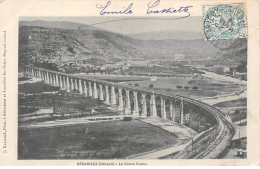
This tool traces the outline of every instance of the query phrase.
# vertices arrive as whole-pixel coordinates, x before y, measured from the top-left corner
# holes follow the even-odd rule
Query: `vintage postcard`
[[[0,165],[61,165],[96,166],[197,165],[260,165],[259,94],[260,85],[259,80],[259,2],[255,0],[224,0],[174,0],[132,0],[59,1],[29,0],[20,1],[2,0],[0,4],[1,79],[0,148]]]

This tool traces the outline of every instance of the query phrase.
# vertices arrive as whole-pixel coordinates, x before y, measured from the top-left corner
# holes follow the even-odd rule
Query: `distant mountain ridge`
[[[172,39],[185,40],[204,39],[203,35],[197,32],[186,31],[178,30],[170,30],[166,31],[163,31],[149,32],[133,34],[126,35],[135,39],[144,40],[155,40]],[[38,20],[35,20],[31,21],[20,21],[19,24],[21,26],[26,26],[45,27],[49,28],[68,29],[77,29],[80,27],[85,27],[81,29],[92,30],[102,30],[104,29],[102,29],[92,26],[80,23],[75,22],[63,21],[50,21]],[[103,31],[105,31],[109,32],[111,32],[106,30],[105,30]]]
[[[145,40],[160,40],[173,39],[184,40],[188,40],[203,39],[204,37],[201,33],[188,31],[174,30],[169,30],[167,31],[163,31],[149,32],[133,34],[131,34],[127,35],[136,39]]]
[[[75,22],[61,21],[48,21],[38,20],[34,20],[32,21],[21,21],[19,22],[19,26],[27,26],[44,27],[52,28],[65,29],[78,29],[78,27],[82,27],[82,26],[86,28],[87,29],[98,29],[96,28],[92,28],[94,27],[84,24]]]

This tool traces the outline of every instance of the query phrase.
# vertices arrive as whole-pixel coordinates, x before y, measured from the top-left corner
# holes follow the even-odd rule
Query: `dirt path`
[[[242,81],[239,79],[223,75],[218,74],[216,73],[203,70],[198,70],[203,72],[206,74],[202,74],[202,76],[218,80],[222,81],[226,81],[242,85],[246,85],[247,83],[247,81]]]
[[[82,124],[99,122],[106,121],[119,120],[119,118],[123,118],[123,116],[94,116],[92,117],[88,117],[74,118],[58,120],[42,122],[34,124],[29,124],[18,126],[21,128],[33,128],[46,127],[50,127],[63,126],[67,125]],[[100,120],[95,120],[95,119],[99,119]],[[111,119],[112,118],[114,119]]]

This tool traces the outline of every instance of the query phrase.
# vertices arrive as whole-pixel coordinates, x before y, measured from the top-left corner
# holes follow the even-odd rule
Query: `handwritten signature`
[[[133,12],[131,8],[133,7],[133,3],[129,4],[129,6],[125,9],[117,11],[107,11],[108,6],[112,5],[111,4],[111,1],[109,1],[104,5],[97,4],[96,7],[96,8],[101,9],[100,14],[100,15],[113,14],[133,14]]]
[[[170,14],[183,13],[187,13],[185,14],[187,15],[182,18],[189,16],[190,16],[189,9],[193,7],[194,6],[180,6],[180,7],[176,9],[171,7],[162,9],[155,9],[156,6],[157,8],[160,3],[160,0],[156,0],[149,3],[148,2],[148,7],[146,11],[146,15],[157,14]],[[130,3],[127,8],[123,7],[122,8],[121,10],[115,10],[111,11],[108,7],[111,5],[111,1],[106,1],[108,2],[104,5],[98,3],[96,6],[96,8],[100,9],[100,15],[128,15],[126,14],[130,15],[134,13],[133,10],[133,3]]]
[[[152,14],[157,14],[172,13],[170,14],[175,13],[188,13],[186,14],[190,15],[189,11],[189,7],[190,8],[194,6],[181,6],[177,9],[171,7],[157,10],[152,10],[152,8],[154,8],[158,6],[160,2],[160,0],[158,0],[154,2],[150,2],[148,5],[148,8],[146,12],[147,15]]]

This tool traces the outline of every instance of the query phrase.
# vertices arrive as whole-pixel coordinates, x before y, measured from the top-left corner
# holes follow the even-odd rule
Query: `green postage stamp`
[[[246,16],[244,5],[243,3],[236,3],[232,4],[228,4],[208,5],[204,5],[203,8],[203,15],[204,29],[205,39],[208,40],[232,39],[242,38],[246,38],[247,37]]]

